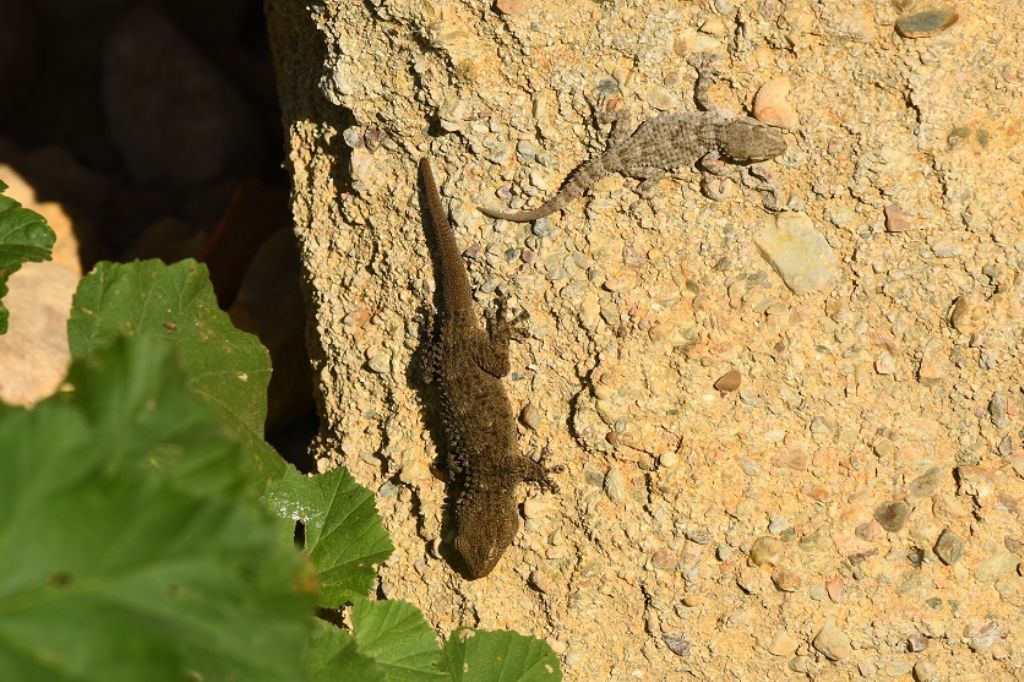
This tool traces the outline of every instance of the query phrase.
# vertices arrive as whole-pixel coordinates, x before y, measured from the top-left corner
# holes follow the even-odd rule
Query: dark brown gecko
[[[428,158],[419,162],[440,271],[436,272],[442,307],[432,328],[433,340],[425,362],[429,380],[437,385],[441,406],[442,423],[448,443],[448,469],[462,491],[455,504],[455,546],[465,565],[465,575],[472,580],[489,575],[518,532],[519,518],[516,489],[520,482],[535,482],[552,492],[558,489],[548,475],[563,469],[532,460],[520,453],[517,428],[511,406],[501,379],[509,372],[509,342],[518,332],[515,325],[522,319],[506,320],[506,302],[500,298],[494,315],[489,316],[487,331],[480,326],[471,295],[469,278],[440,197]]]
[[[769,160],[783,153],[787,147],[781,130],[750,117],[725,118],[714,106],[709,97],[710,84],[718,75],[711,65],[711,58],[705,55],[699,59],[695,98],[702,111],[660,115],[643,123],[630,134],[631,125],[629,113],[622,109],[616,114],[606,151],[586,162],[570,175],[557,194],[535,209],[513,212],[487,207],[478,208],[488,217],[519,222],[535,221],[561,209],[573,199],[582,195],[601,177],[614,172],[643,179],[637,190],[642,197],[649,197],[658,181],[669,171],[679,167],[698,164],[704,176],[706,192],[715,199],[720,192],[713,191],[709,175],[721,176],[726,173],[723,162],[749,164]],[[776,189],[765,181],[745,177],[746,182],[754,182],[757,189],[766,193],[765,207],[774,210],[779,202]]]

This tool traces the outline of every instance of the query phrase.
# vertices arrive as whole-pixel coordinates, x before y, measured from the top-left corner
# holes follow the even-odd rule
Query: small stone
[[[775,634],[767,650],[773,655],[778,656],[791,656],[799,646],[802,641],[790,634],[785,630],[778,630]]]
[[[919,364],[917,377],[919,382],[927,386],[936,384],[945,377],[945,371],[944,366],[932,351],[926,351],[922,356]]]
[[[684,633],[664,633],[662,638],[667,647],[676,655],[682,657],[688,657],[693,646]]]
[[[898,233],[910,230],[912,227],[909,217],[896,204],[888,204],[884,210],[886,230],[891,233]]]
[[[842,576],[835,576],[826,583],[825,587],[829,597],[834,602],[839,602],[842,598],[845,592],[845,584]]]
[[[877,672],[877,667],[871,661],[863,660],[857,663],[858,671],[864,679],[872,678]]]
[[[903,38],[919,38],[928,37],[947,29],[958,21],[958,15],[952,8],[930,9],[902,16],[896,22],[896,30]]]
[[[1007,422],[1007,402],[1005,393],[998,391],[992,394],[988,407],[991,420],[994,426],[1001,429],[1005,427]]]
[[[604,489],[609,498],[614,502],[621,502],[625,497],[625,487],[623,477],[621,473],[617,467],[611,466],[604,478]]]
[[[940,680],[936,665],[930,660],[922,658],[917,661],[913,668],[913,674],[915,682],[939,682]]]
[[[369,357],[367,363],[368,368],[375,373],[382,374],[387,373],[390,369],[391,356],[390,353],[385,351],[386,352],[378,352]]]
[[[985,560],[978,564],[975,570],[975,578],[981,582],[993,582],[1010,573],[1015,569],[1020,561],[1016,555],[1008,552],[1001,552]]]
[[[980,331],[983,327],[982,313],[980,307],[972,296],[968,295],[962,295],[956,299],[950,314],[950,324],[953,328],[962,333],[971,333]]]
[[[796,294],[802,294],[824,288],[838,271],[838,262],[828,242],[813,226],[811,219],[802,213],[785,212],[777,215],[775,226],[763,230],[755,236],[754,241],[762,255],[780,275],[787,286]]]
[[[874,517],[883,528],[889,532],[895,533],[900,531],[903,527],[906,521],[910,511],[910,506],[904,500],[894,500],[882,504],[877,507],[874,512]]]
[[[651,565],[656,569],[666,571],[674,570],[678,563],[677,557],[668,547],[663,547],[654,552],[651,558]]]
[[[496,0],[495,7],[502,13],[506,15],[513,15],[522,14],[528,11],[533,3],[533,0]]]
[[[896,367],[896,359],[889,351],[884,350],[876,357],[875,364],[876,372],[881,375],[890,375],[894,374]]]
[[[907,638],[907,651],[914,653],[918,653],[925,650],[927,648],[928,642],[927,638],[919,633],[916,633]]]
[[[962,254],[964,249],[962,244],[947,239],[937,241],[931,245],[932,252],[939,258],[951,258]]]
[[[780,591],[787,592],[794,592],[799,589],[802,581],[800,575],[796,572],[783,567],[778,567],[773,571],[772,578],[773,582]]]
[[[714,384],[714,388],[721,392],[731,392],[735,391],[740,387],[742,377],[741,372],[737,369],[731,369],[717,380]]]
[[[557,584],[544,572],[535,569],[530,574],[529,579],[529,583],[538,591],[545,594],[554,594],[557,590]]]
[[[976,630],[970,637],[969,645],[972,650],[978,652],[986,651],[991,648],[1002,636],[1002,629],[996,621],[990,621]]]
[[[923,474],[914,479],[909,486],[909,490],[910,494],[916,497],[924,497],[929,495],[939,488],[944,477],[942,468],[937,467],[931,467]]]
[[[532,403],[527,403],[521,412],[520,418],[523,424],[532,430],[536,431],[540,424],[541,418],[540,413]]]
[[[763,536],[756,539],[749,550],[749,559],[757,566],[769,565],[774,566],[780,562],[785,550],[785,545],[779,540],[770,536]]]
[[[796,112],[786,99],[792,87],[788,78],[783,76],[772,80],[764,84],[757,92],[753,105],[754,116],[761,122],[794,130],[799,129],[799,119]]]
[[[813,645],[815,649],[832,661],[840,661],[852,655],[852,647],[848,636],[842,631],[836,627],[834,622],[830,617],[814,638]]]

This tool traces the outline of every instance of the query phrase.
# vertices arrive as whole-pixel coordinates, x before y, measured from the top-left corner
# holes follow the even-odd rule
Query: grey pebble
[[[910,511],[910,507],[904,500],[894,500],[882,504],[877,507],[874,512],[874,517],[883,528],[889,532],[897,533],[903,528]]]
[[[923,497],[929,495],[940,487],[943,477],[943,470],[938,467],[931,467],[923,474],[914,479],[910,484],[909,489],[912,496],[919,497]]]
[[[941,561],[947,565],[951,565],[960,559],[963,553],[964,547],[964,543],[959,536],[954,533],[947,528],[942,531],[934,547],[934,551]]]
[[[682,657],[686,657],[690,655],[692,648],[692,644],[688,639],[684,633],[664,633],[662,638],[667,647],[676,655]]]
[[[625,488],[622,475],[618,468],[613,466],[608,471],[604,478],[604,489],[608,497],[614,502],[621,502],[625,496]]]
[[[952,26],[958,20],[958,14],[950,8],[929,9],[902,16],[896,21],[895,28],[901,36],[908,38],[919,38],[931,36]]]
[[[919,633],[909,636],[907,642],[907,651],[915,653],[923,651],[927,648],[928,642],[927,638]]]
[[[991,398],[988,407],[989,414],[993,424],[998,428],[1002,429],[1006,426],[1007,420],[1007,406],[1006,395],[1000,391],[996,391]]]

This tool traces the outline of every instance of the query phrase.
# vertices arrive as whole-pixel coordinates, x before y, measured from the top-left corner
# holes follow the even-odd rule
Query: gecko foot
[[[502,296],[497,299],[495,307],[487,313],[487,322],[493,338],[501,338],[521,341],[528,338],[529,334],[526,323],[530,316],[528,311],[522,309],[511,318],[508,318],[508,297]]]
[[[536,461],[523,457],[526,464],[526,470],[523,474],[524,480],[538,484],[541,490],[553,493],[559,493],[559,486],[551,477],[552,474],[557,474],[562,473],[567,469],[563,464],[551,465],[546,464],[551,454],[550,447],[545,447],[539,460]]]
[[[754,190],[762,195],[762,205],[768,212],[778,212],[782,210],[783,206],[782,190],[773,180],[770,174],[762,168],[752,166],[744,169],[741,178],[744,186]]]

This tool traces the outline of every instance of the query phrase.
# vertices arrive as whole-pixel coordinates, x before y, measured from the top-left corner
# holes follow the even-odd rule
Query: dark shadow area
[[[0,23],[0,80],[5,86],[0,103],[0,179],[12,187],[7,195],[45,216],[57,234],[54,260],[76,273],[88,273],[97,261],[157,258],[169,263],[192,257],[206,264],[219,302],[238,327],[257,335],[270,351],[274,368],[270,390],[266,438],[304,472],[313,469],[307,447],[318,426],[313,400],[313,380],[304,338],[306,324],[301,287],[302,270],[291,221],[280,109],[262,0],[224,0],[214,3],[191,0],[118,0],[72,3],[61,0],[9,0]]]

